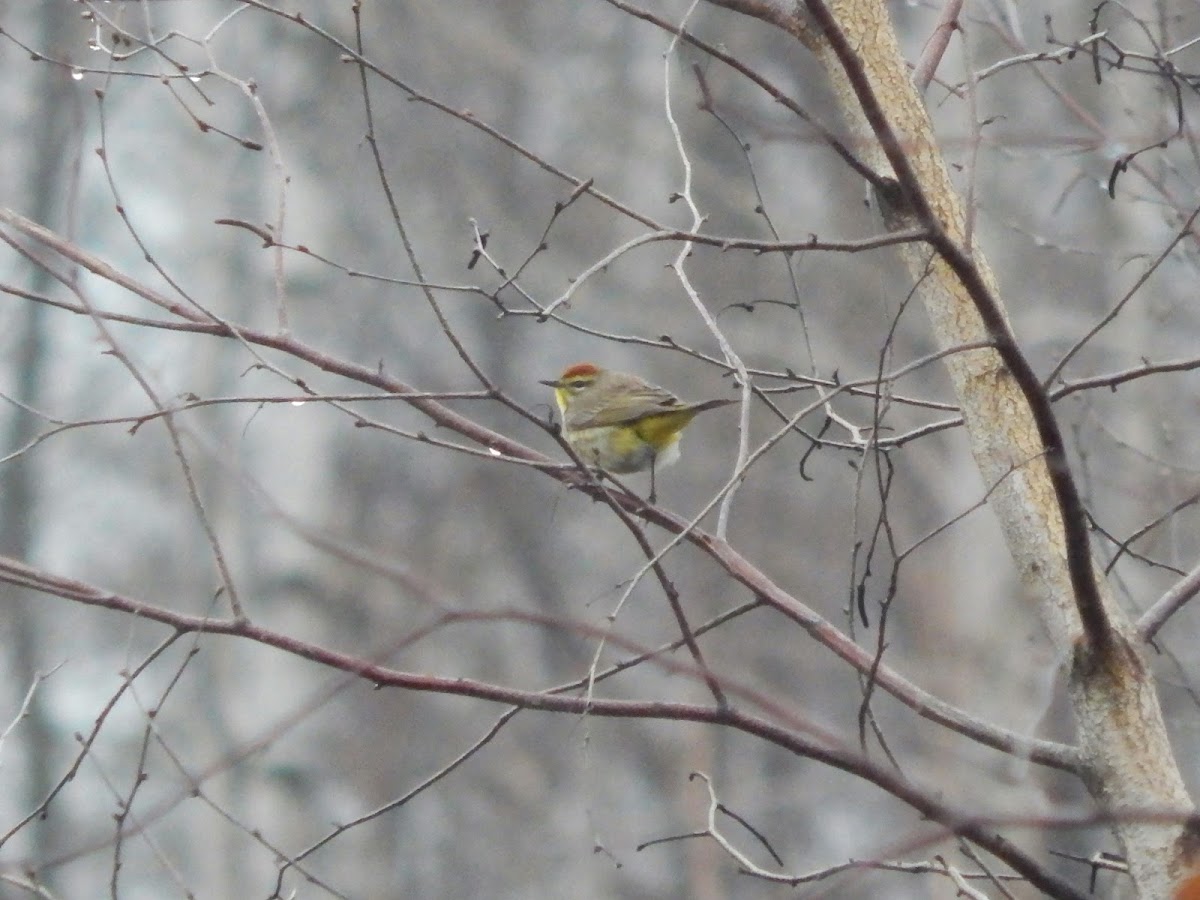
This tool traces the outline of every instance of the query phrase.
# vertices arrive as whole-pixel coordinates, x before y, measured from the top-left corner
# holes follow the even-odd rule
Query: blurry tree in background
[[[4,170],[0,171],[1,582],[0,897],[1170,897],[1198,861],[1191,802],[1200,751],[1195,595],[1200,579],[1197,352],[1199,10],[1184,2],[1066,3],[705,0],[701,2],[298,2],[32,0],[0,6]],[[557,433],[546,380],[577,359],[638,373],[691,399],[736,398],[688,428],[680,465],[659,473],[657,506],[642,475],[608,477],[573,464]]]

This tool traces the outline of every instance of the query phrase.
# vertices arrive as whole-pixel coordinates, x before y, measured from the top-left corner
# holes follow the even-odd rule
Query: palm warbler
[[[563,436],[584,461],[610,472],[620,474],[651,470],[650,503],[655,501],[655,469],[678,460],[681,432],[698,413],[734,402],[730,399],[717,399],[688,404],[664,389],[648,383],[635,375],[602,369],[590,363],[578,363],[567,368],[557,380],[539,382],[553,388],[562,419]]]

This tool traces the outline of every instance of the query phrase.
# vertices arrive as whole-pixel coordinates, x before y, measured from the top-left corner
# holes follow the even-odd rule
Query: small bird
[[[582,362],[569,366],[557,380],[539,381],[553,389],[562,420],[562,433],[574,451],[586,462],[612,473],[622,474],[650,470],[651,481],[649,501],[656,502],[655,469],[676,461],[680,456],[679,444],[682,431],[698,413],[732,403],[733,399],[717,399],[687,404],[663,388],[653,385],[634,375],[603,369],[591,363]]]

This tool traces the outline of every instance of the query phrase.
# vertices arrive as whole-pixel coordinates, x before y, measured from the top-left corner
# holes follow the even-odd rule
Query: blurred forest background
[[[652,228],[574,185],[573,177],[663,227],[691,229],[686,188],[711,234],[760,240],[862,240],[883,230],[861,182],[814,129],[728,65],[656,27],[603,0],[558,4],[504,0],[363,0],[361,54],[371,62],[368,123],[351,2],[288,1],[288,16],[227,0],[104,2],[0,1],[0,202],[192,311],[295,340],[430,393],[483,391],[465,356],[530,417],[492,395],[442,400],[462,415],[561,461],[546,380],[577,359],[638,373],[691,399],[738,395],[714,327],[788,416],[817,400],[812,384],[874,378],[936,349],[894,251],[766,253],[698,246],[682,266],[710,324],[673,268],[681,243],[661,240],[613,253]],[[736,731],[695,723],[520,711],[446,777],[407,797],[488,734],[510,707],[482,700],[389,688],[249,638],[184,634],[142,618],[5,585],[0,623],[0,897],[521,897],[954,897],[943,875],[853,871],[800,888],[753,879],[711,838],[641,843],[705,830],[709,796],[694,770],[781,855],[778,868],[752,833],[725,818],[721,830],[759,865],[795,874],[856,860],[969,862],[912,810],[868,782]],[[399,670],[542,691],[679,637],[679,629],[629,530],[607,507],[532,466],[490,456],[406,403],[281,351],[211,334],[95,319],[45,302],[86,303],[135,318],[170,318],[112,282],[71,266],[7,226],[0,254],[1,552],[37,568],[184,614],[228,618],[231,586],[255,626]],[[1064,395],[1057,405],[1104,561],[1135,616],[1197,560],[1197,240],[1178,236],[1200,185],[1190,92],[1133,53],[1200,73],[1200,9],[1180,0],[1106,6],[973,0],[926,97],[1023,347],[1043,375],[1130,292],[1119,313],[1058,372],[1056,385],[1174,360],[1180,370]],[[1070,741],[1060,663],[1021,590],[960,428],[923,428],[956,416],[937,362],[888,385],[888,400],[838,393],[831,423],[819,405],[745,474],[730,507],[729,542],[774,580],[874,651],[886,600],[885,660],[923,688],[983,719],[1032,737]],[[977,815],[1087,814],[1090,801],[1074,779],[986,748],[877,695],[875,722],[904,776]],[[703,643],[711,667],[856,746],[863,691],[858,673],[771,610],[758,607],[718,627]],[[644,4],[754,70],[836,132],[840,130],[818,66],[782,33],[710,5],[671,1]],[[690,519],[732,475],[740,423],[735,407],[705,414],[686,433],[682,463],[658,475],[659,503]],[[1198,768],[1196,612],[1185,610],[1160,634],[1154,662],[1180,765],[1193,781]],[[695,626],[754,598],[686,543],[663,561]],[[597,697],[712,702],[679,650],[680,669],[649,662],[593,686]],[[1026,829],[1012,837],[1062,876],[1087,885],[1088,865],[1050,856],[1116,849],[1104,828]],[[941,3],[890,3],[908,58],[919,58]],[[781,418],[759,396],[748,416],[751,449],[777,432]],[[881,441],[920,432],[881,455],[863,443],[878,415]],[[392,202],[438,309],[416,284]],[[1112,185],[1114,163],[1148,145]],[[443,622],[446,609],[497,615]],[[1117,875],[1100,873],[1101,896],[1117,891]],[[888,764],[874,735],[861,752]],[[534,314],[572,290],[551,318]]]

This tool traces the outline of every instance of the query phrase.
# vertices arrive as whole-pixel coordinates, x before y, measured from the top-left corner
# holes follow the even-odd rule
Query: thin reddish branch
[[[1083,900],[1086,896],[1048,872],[1016,846],[993,831],[977,817],[958,813],[909,781],[810,728],[818,737],[808,737],[802,732],[725,705],[710,706],[653,700],[622,700],[545,693],[512,688],[473,679],[409,673],[316,645],[243,620],[214,619],[177,612],[150,605],[68,578],[44,573],[15,560],[0,557],[0,581],[87,604],[123,612],[182,631],[244,638],[359,677],[378,686],[475,698],[524,709],[614,718],[689,721],[732,728],[863,779],[890,794],[953,833],[973,841],[1001,859],[1050,896]],[[464,618],[490,618],[489,614],[473,614]]]
[[[1073,748],[1028,738],[991,725],[969,715],[912,684],[889,666],[876,667],[873,658],[841,631],[773,582],[729,545],[665,510],[648,506],[636,497],[617,497],[627,509],[671,533],[681,535],[713,557],[732,578],[801,627],[861,673],[873,672],[881,687],[923,717],[1001,751],[1021,755],[1039,763],[1075,771],[1080,761]],[[387,391],[425,414],[435,423],[505,457],[533,465],[563,483],[602,499],[604,490],[577,468],[561,464],[531,448],[454,411],[398,379],[377,370],[332,357],[289,335],[272,334],[226,322],[213,322],[189,306],[175,302],[122,273],[63,238],[9,210],[0,208],[0,222],[7,223],[85,268],[190,323],[195,330],[278,350],[327,372]],[[430,440],[419,432],[417,438]]]
[[[688,540],[707,551],[735,579],[863,674],[873,670],[879,686],[924,717],[998,750],[1028,757],[1033,762],[1070,771],[1078,771],[1079,761],[1075,749],[1048,741],[1030,739],[978,720],[913,685],[888,666],[879,666],[871,655],[827,621],[773,583],[726,543],[695,528],[688,532]],[[257,626],[188,615],[143,604],[69,579],[46,575],[20,562],[0,557],[0,580],[150,619],[178,629],[244,636],[257,639],[324,664],[355,671],[362,662],[341,654],[313,656],[301,651],[302,641],[292,645],[278,643],[275,633]],[[688,522],[661,509],[638,503],[640,514],[672,533],[687,531]],[[371,668],[361,670],[365,677],[374,678],[378,672]],[[491,695],[485,698],[505,702],[512,697]]]

